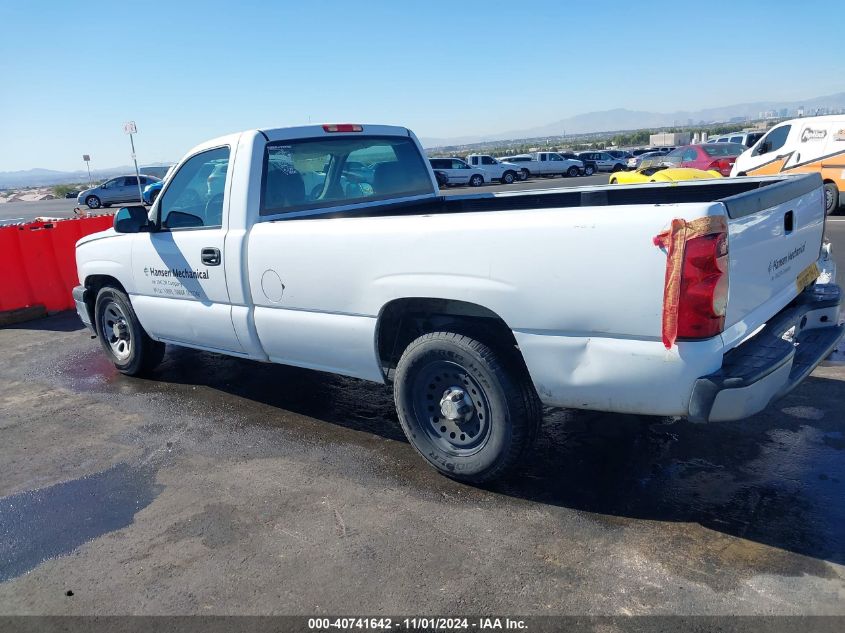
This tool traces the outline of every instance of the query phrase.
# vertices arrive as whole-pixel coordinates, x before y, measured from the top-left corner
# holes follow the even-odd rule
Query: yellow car
[[[691,168],[678,168],[658,166],[651,166],[639,170],[628,172],[615,172],[610,175],[610,184],[631,184],[653,182],[675,182],[685,180],[703,179],[722,178],[722,174],[714,170],[702,170]]]

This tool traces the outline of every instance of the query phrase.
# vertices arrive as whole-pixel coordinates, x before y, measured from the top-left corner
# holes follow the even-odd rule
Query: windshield
[[[261,214],[266,215],[421,195],[434,194],[434,188],[426,165],[416,146],[408,137],[344,137],[278,142],[268,144],[265,153],[262,192]]]
[[[737,156],[745,151],[746,147],[744,145],[737,143],[715,143],[702,146],[703,151],[709,156]]]

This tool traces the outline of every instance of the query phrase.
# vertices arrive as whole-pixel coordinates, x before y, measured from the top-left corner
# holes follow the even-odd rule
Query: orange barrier
[[[43,305],[49,312],[75,308],[71,294],[72,288],[78,284],[75,256],[75,244],[81,237],[110,228],[113,224],[113,215],[101,215],[92,217],[31,222],[24,224],[0,227],[0,312],[19,309],[34,305]]]

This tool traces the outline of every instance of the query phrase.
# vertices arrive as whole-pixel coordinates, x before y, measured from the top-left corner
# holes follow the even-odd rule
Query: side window
[[[116,179],[112,179],[106,182],[104,185],[105,188],[115,188],[123,186],[123,178]]]
[[[137,177],[132,176],[134,177],[127,177],[124,179],[123,186],[128,187],[137,187],[138,183],[138,181]]]
[[[741,136],[734,136],[730,138],[730,142],[735,143],[742,143],[743,139],[743,137]]]
[[[482,159],[482,164],[487,165],[491,165],[495,164],[495,162],[491,157],[487,156],[483,156]]]
[[[557,154],[551,153],[553,154],[549,154],[549,159],[552,161],[560,161],[563,159]]]
[[[697,156],[696,151],[691,148],[684,151],[682,157],[682,162],[691,162],[696,160]]]
[[[159,200],[159,214],[162,228],[173,229],[204,227],[215,228],[222,226],[222,219],[224,196],[224,185],[229,162],[230,151],[227,146],[202,152],[190,158],[175,174]]]
[[[784,125],[771,130],[765,138],[765,142],[768,144],[767,151],[770,152],[780,149],[786,142],[791,126],[789,125]]]
[[[455,159],[454,158],[451,162],[451,168],[454,169],[468,169],[468,166],[462,161]]]

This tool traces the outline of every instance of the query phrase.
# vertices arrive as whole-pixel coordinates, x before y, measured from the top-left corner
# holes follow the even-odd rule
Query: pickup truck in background
[[[481,169],[485,174],[487,179],[493,181],[497,180],[504,184],[511,184],[517,180],[524,179],[519,166],[507,162],[503,162],[489,155],[471,154],[467,158],[468,164],[472,167]]]
[[[498,159],[518,166],[525,174],[525,178],[533,176],[565,176],[574,177],[584,174],[584,164],[581,160],[568,159],[555,152],[534,152]]]
[[[602,186],[446,197],[439,195],[433,172],[415,135],[401,127],[344,124],[246,131],[211,140],[192,149],[173,171],[149,212],[140,206],[119,209],[112,229],[80,239],[76,249],[79,285],[73,292],[80,319],[94,331],[106,355],[120,372],[133,376],[154,370],[169,343],[264,362],[280,363],[393,384],[398,418],[410,442],[426,461],[450,477],[478,483],[496,478],[524,459],[541,422],[542,405],[660,416],[685,416],[699,422],[733,420],[754,414],[799,384],[841,339],[839,287],[815,283],[825,223],[822,182],[818,174],[682,182],[672,185]],[[602,283],[588,268],[601,260]]]

